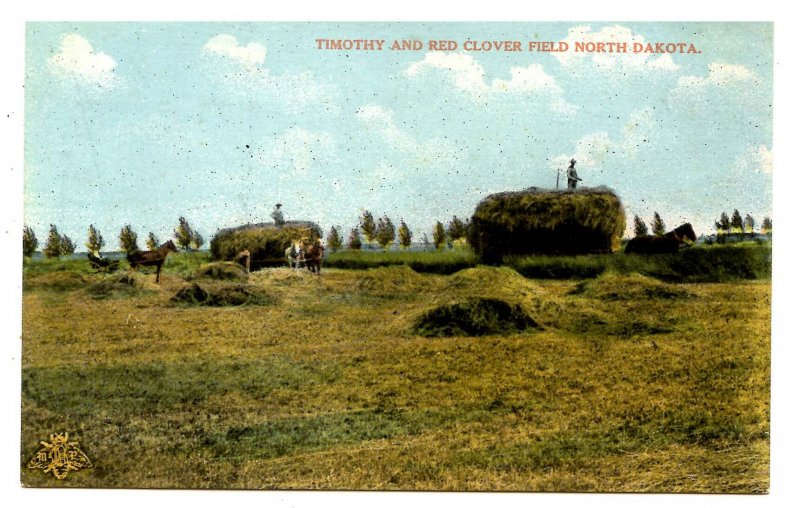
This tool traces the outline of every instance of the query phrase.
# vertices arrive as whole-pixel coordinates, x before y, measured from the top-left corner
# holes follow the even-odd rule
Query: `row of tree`
[[[56,225],[51,224],[47,239],[42,250],[43,255],[47,258],[51,258],[70,255],[75,252],[76,244],[66,235],[60,234]],[[184,217],[180,217],[178,226],[174,231],[174,236],[177,243],[183,250],[199,250],[205,242],[201,234],[190,226],[188,220]],[[130,225],[124,225],[119,234],[119,245],[125,253],[131,253],[139,250],[137,234]],[[85,245],[90,252],[100,252],[106,243],[101,233],[91,224],[88,230],[88,237]],[[32,228],[25,226],[23,232],[23,255],[30,258],[36,250],[39,242]],[[159,241],[155,234],[150,232],[146,240],[146,245],[149,250],[158,249]]]
[[[729,234],[751,234],[755,232],[755,220],[749,213],[743,218],[736,208],[730,218],[726,212],[722,212],[721,216],[719,221],[715,221],[715,227],[718,236]],[[654,236],[660,236],[666,233],[666,227],[658,212],[655,212],[653,218],[650,223],[650,227]],[[648,224],[641,218],[637,214],[634,217],[634,236],[638,237],[648,235]],[[769,217],[765,217],[762,222],[760,230],[762,234],[771,234],[772,228],[772,222]]]
[[[364,211],[360,218],[359,226],[350,229],[346,244],[348,249],[359,250],[362,246],[362,234],[368,243],[375,242],[384,249],[396,241],[403,248],[410,247],[414,234],[402,218],[397,229],[389,216],[384,215],[376,221],[372,213],[368,211]],[[441,250],[447,243],[452,243],[466,237],[468,223],[454,215],[447,227],[442,222],[437,221],[432,231],[434,247]],[[338,227],[331,227],[326,239],[327,247],[334,252],[346,246],[343,237]],[[431,245],[426,233],[422,235],[422,245]]]

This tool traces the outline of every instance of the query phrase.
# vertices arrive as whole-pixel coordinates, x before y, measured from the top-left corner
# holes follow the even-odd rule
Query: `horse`
[[[233,262],[242,265],[247,273],[250,273],[251,255],[250,251],[246,249],[237,254],[233,259]]]
[[[127,259],[132,269],[136,269],[140,266],[156,266],[156,283],[159,283],[161,268],[166,258],[170,252],[179,252],[172,239],[165,243],[155,250],[142,252],[138,250],[127,254]]]
[[[294,241],[285,251],[286,260],[290,268],[298,269],[302,263],[306,262],[302,243],[299,241]]]
[[[318,276],[321,272],[321,266],[324,252],[324,248],[321,243],[322,242],[317,241],[306,249],[304,255],[307,267],[312,273],[316,273]]]
[[[630,240],[626,246],[625,253],[652,254],[673,253],[677,253],[682,246],[691,246],[696,239],[696,236],[690,223],[685,223],[679,227],[661,236],[655,236],[649,235],[637,237]]]

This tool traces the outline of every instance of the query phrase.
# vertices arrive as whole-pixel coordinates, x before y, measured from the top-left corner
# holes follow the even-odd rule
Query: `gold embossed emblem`
[[[69,433],[51,434],[50,438],[50,442],[40,441],[42,447],[31,460],[27,466],[31,469],[41,469],[46,473],[52,472],[57,479],[64,479],[67,475],[69,471],[76,471],[85,468],[91,468],[92,464],[90,460],[79,447],[77,441],[69,441]]]

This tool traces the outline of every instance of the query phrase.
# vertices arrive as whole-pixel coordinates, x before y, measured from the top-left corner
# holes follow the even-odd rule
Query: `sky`
[[[721,212],[751,214],[758,224],[772,214],[773,52],[772,23],[152,23],[34,23],[26,27],[24,222],[35,231],[42,247],[51,223],[82,247],[91,223],[104,235],[107,250],[118,249],[119,230],[129,223],[143,240],[150,231],[165,242],[183,215],[208,241],[218,229],[254,222],[268,222],[274,203],[281,202],[287,220],[315,220],[326,232],[332,225],[347,230],[357,225],[363,210],[407,222],[418,241],[439,221],[471,216],[476,204],[489,193],[531,187],[554,188],[573,157],[584,186],[607,186],[621,196],[631,235],[634,213],[649,221],[657,210],[670,229],[690,221],[698,234],[711,232]],[[693,43],[698,54],[580,53],[572,50],[577,42]],[[382,51],[319,49],[318,39],[385,40]],[[520,41],[523,51],[467,51],[464,41]],[[567,52],[529,52],[529,41],[567,42]],[[394,40],[421,40],[420,50],[397,51],[388,49]],[[428,51],[428,40],[455,40],[455,51]]]

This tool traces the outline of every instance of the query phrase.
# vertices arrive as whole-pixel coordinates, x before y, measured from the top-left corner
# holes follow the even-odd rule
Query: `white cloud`
[[[754,172],[768,174],[772,174],[773,170],[773,151],[763,144],[757,147],[749,147],[738,159],[736,165],[738,170],[745,173]]]
[[[401,131],[395,123],[394,119],[394,115],[392,111],[377,105],[367,105],[360,108],[356,111],[357,118],[372,128],[376,129],[389,144],[398,150],[409,151],[416,151],[420,147],[410,134]]]
[[[708,75],[703,77],[691,76],[682,76],[678,81],[678,89],[703,90],[713,87],[726,87],[740,83],[757,83],[757,76],[750,70],[744,66],[716,62],[709,65],[709,70]]]
[[[84,38],[77,34],[69,34],[62,37],[59,52],[52,56],[49,60],[50,69],[54,74],[74,79],[86,85],[94,85],[107,89],[112,87],[119,80],[114,72],[117,62],[110,56],[104,53],[96,52],[90,43]]]
[[[334,86],[319,82],[310,71],[273,75],[268,68],[262,67],[266,56],[266,49],[263,45],[252,42],[243,47],[231,35],[217,35],[208,41],[203,48],[203,53],[215,58],[213,67],[208,72],[225,87],[233,93],[251,97],[259,97],[277,99],[284,108],[290,112],[297,112],[310,105],[320,106],[321,110],[337,111],[340,106],[333,100]]]
[[[261,44],[255,42],[251,42],[244,46],[240,45],[235,37],[230,35],[220,34],[209,40],[203,48],[205,52],[212,53],[233,59],[247,66],[254,66],[263,64],[266,56],[266,47]]]
[[[410,64],[404,73],[411,78],[421,75],[430,69],[444,73],[455,88],[464,92],[472,99],[478,101],[508,93],[541,95],[549,99],[551,108],[556,111],[571,114],[575,112],[575,107],[567,102],[563,97],[563,91],[552,76],[548,75],[540,64],[534,63],[526,67],[514,67],[510,68],[511,80],[496,78],[490,84],[486,81],[484,68],[471,55],[463,53],[428,52],[423,60]]]
[[[634,34],[631,29],[620,25],[606,26],[597,31],[592,31],[591,27],[583,25],[570,28],[567,37],[561,40],[569,44],[570,51],[551,53],[563,66],[574,67],[588,63],[601,70],[608,71],[622,70],[627,71],[672,71],[678,69],[670,54],[664,54],[657,56],[653,53],[633,53],[633,44],[638,43],[645,45],[648,43],[642,35]],[[576,42],[593,43],[627,43],[627,52],[577,52],[573,51]]]

